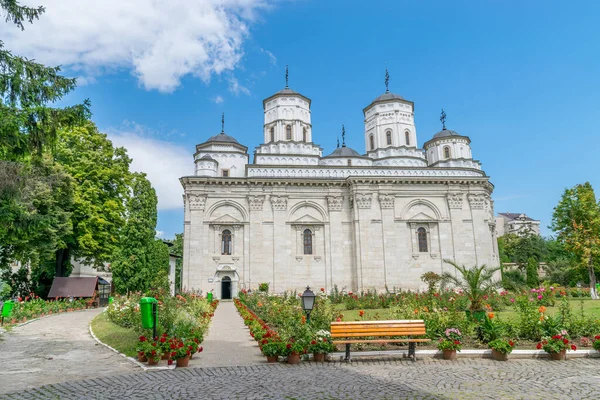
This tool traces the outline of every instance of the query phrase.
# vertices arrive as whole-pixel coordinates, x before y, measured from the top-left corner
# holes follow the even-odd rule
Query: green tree
[[[175,239],[173,242],[173,246],[171,249],[171,253],[179,256],[176,261],[176,269],[175,288],[175,292],[178,293],[181,291],[182,274],[183,248],[183,233],[175,234]]]
[[[125,293],[129,291],[140,291],[144,292],[151,288],[168,288],[169,251],[166,245],[159,240],[155,240],[155,231],[157,220],[157,199],[156,194],[150,183],[142,173],[134,173],[131,184],[131,194],[127,201],[127,211],[126,222],[124,227],[116,256],[111,265],[115,290],[120,293]]]
[[[530,257],[527,262],[526,269],[526,278],[527,284],[530,288],[534,288],[539,286],[539,277],[538,268],[539,264],[535,257]]]
[[[557,233],[557,239],[564,245],[565,249],[573,253],[581,267],[587,269],[590,285],[590,291],[592,299],[599,299],[595,287],[596,279],[594,266],[600,255],[600,206],[596,199],[594,191],[590,183],[587,182],[566,190],[558,204],[554,209],[551,228]]]
[[[451,286],[461,289],[470,301],[469,309],[472,311],[478,311],[483,310],[483,306],[484,296],[488,294],[498,286],[498,282],[494,279],[495,275],[501,267],[489,268],[485,265],[469,268],[460,265],[450,260],[443,261],[453,266],[458,274],[454,274],[449,272],[444,272],[441,277],[441,287],[444,288]]]
[[[129,186],[131,175],[129,168],[130,160],[124,148],[115,148],[105,134],[99,132],[95,125],[89,121],[82,125],[60,131],[55,152],[55,160],[74,178],[74,202],[71,208],[73,232],[64,238],[65,245],[56,250],[55,264],[57,276],[64,276],[69,267],[72,256],[97,268],[103,268],[104,264],[112,259],[117,248],[120,232],[125,222],[125,202],[129,195]]]

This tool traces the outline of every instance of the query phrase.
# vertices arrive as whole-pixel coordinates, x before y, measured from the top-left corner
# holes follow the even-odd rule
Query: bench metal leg
[[[350,361],[350,344],[346,344],[345,355],[345,361],[348,362]]]
[[[410,342],[409,345],[409,349],[408,356],[411,357],[413,362],[416,361],[416,343],[414,342]]]

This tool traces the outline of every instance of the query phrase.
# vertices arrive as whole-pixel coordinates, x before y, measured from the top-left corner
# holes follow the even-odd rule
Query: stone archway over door
[[[227,276],[226,276],[222,278],[221,283],[221,299],[232,299],[232,283],[231,279]]]

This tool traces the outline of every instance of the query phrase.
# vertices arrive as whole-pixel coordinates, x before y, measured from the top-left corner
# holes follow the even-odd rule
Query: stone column
[[[186,289],[198,289],[202,290],[209,266],[209,258],[204,254],[204,250],[208,244],[207,239],[204,235],[204,212],[206,201],[206,195],[188,194],[187,205],[189,212],[188,249],[187,273],[184,282]]]
[[[383,263],[384,285],[388,284],[388,278],[387,274],[388,266],[393,268],[394,265],[395,255],[394,251],[395,247],[394,245],[396,241],[395,235],[394,218],[394,210],[395,196],[393,195],[380,193],[378,196],[379,203],[381,211],[381,231],[383,247]]]
[[[343,244],[343,237],[341,213],[343,204],[343,196],[327,196],[327,200],[329,215],[329,224],[326,228],[326,235],[329,239],[326,249],[326,261],[329,266],[329,279],[326,290],[329,292],[336,283],[339,287],[343,287],[347,285],[344,272],[351,265],[344,260]]]
[[[357,290],[362,291],[364,288],[364,268],[369,266],[369,261],[367,254],[369,239],[367,224],[369,223],[368,214],[372,204],[372,193],[357,193],[354,195],[356,211],[355,230],[358,239],[356,243],[358,249],[357,252],[357,259],[358,285]]]
[[[248,251],[248,273],[246,277],[247,285],[246,289],[256,289],[252,284],[258,285],[257,278],[253,272],[254,266],[259,271],[266,267],[265,263],[263,243],[264,241],[262,221],[263,213],[263,204],[265,199],[265,195],[251,195],[247,198],[249,206],[248,240],[252,242],[252,246],[249,246]]]
[[[286,217],[288,199],[287,196],[271,195],[270,197],[270,201],[273,212],[273,236],[272,241],[273,245],[272,286],[274,291],[281,291],[287,288],[277,286],[277,274],[284,274],[286,263],[286,250],[288,247],[284,245],[287,238],[286,231]],[[283,244],[278,246],[277,243]]]

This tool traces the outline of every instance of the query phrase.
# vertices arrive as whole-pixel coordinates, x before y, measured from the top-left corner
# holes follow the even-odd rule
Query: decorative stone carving
[[[469,194],[468,197],[471,209],[484,209],[485,197],[484,195],[476,194]]]
[[[329,211],[340,211],[342,210],[343,198],[342,196],[327,196],[327,200],[328,206]]]
[[[190,194],[189,196],[188,194],[188,198],[190,209],[191,210],[197,210],[204,211],[206,202],[206,196],[204,195],[196,195]]]
[[[271,204],[273,211],[286,211],[287,209],[287,197],[283,196],[271,196],[270,199]]]
[[[383,177],[481,177],[486,174],[481,171],[477,171],[461,169],[445,168],[441,170],[413,169],[367,169],[345,168],[331,168],[324,170],[318,166],[296,167],[260,166],[248,165],[248,177],[289,178],[346,178],[350,176]]]
[[[262,211],[263,209],[263,204],[265,199],[265,195],[260,195],[256,196],[248,196],[248,201],[250,209],[250,211]]]
[[[372,198],[372,194],[366,194],[359,193],[355,194],[355,200],[357,205],[359,209],[370,209],[371,207]]]
[[[387,194],[379,194],[378,199],[379,199],[380,207],[383,209],[389,209],[394,208],[394,206],[395,196]]]
[[[447,199],[449,207],[449,208],[454,209],[462,209],[463,205],[464,197],[462,193],[450,193],[452,194],[448,194]]]

